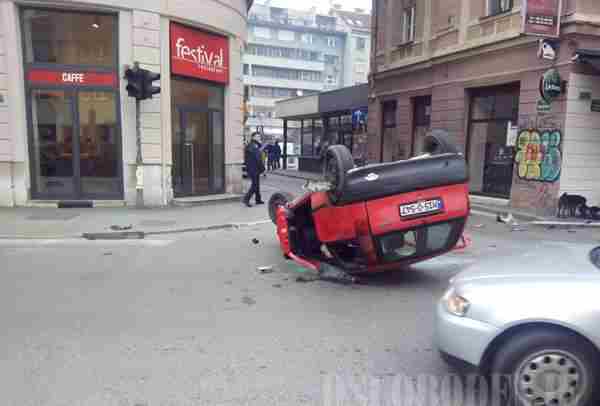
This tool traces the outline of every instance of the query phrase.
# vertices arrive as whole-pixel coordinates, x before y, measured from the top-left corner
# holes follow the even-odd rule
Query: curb
[[[583,222],[569,222],[567,221],[563,222],[559,221],[543,220],[535,221],[530,223],[532,226],[541,227],[562,229],[585,228],[600,229],[600,222],[587,223]]]
[[[214,199],[206,199],[194,201],[181,201],[173,200],[171,205],[175,207],[194,207],[215,205],[223,203],[228,203],[241,202],[243,195],[233,195],[225,197]]]
[[[266,174],[270,175],[274,175],[282,177],[294,178],[295,179],[308,180],[317,181],[322,179],[323,178],[319,176],[309,177],[304,176],[286,173],[269,172]]]

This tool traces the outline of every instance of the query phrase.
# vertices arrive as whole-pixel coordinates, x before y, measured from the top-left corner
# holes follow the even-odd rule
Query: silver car
[[[495,375],[507,377],[509,393],[517,405],[571,405],[584,406],[600,404],[600,247],[544,242],[536,251],[481,262],[457,275],[451,282],[451,286],[437,306],[437,345],[444,359],[452,363],[457,361],[475,366],[486,376]]]

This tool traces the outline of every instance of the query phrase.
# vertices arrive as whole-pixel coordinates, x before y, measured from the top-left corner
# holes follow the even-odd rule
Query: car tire
[[[330,198],[334,204],[343,193],[347,172],[355,167],[353,158],[348,148],[342,145],[333,145],[328,148],[325,157],[323,165],[324,176],[325,180],[331,184],[331,189],[329,192]]]
[[[600,393],[596,384],[600,378],[600,365],[598,351],[592,344],[573,333],[555,328],[538,328],[518,334],[512,337],[501,346],[493,358],[490,373],[491,377],[500,376],[506,388],[504,404],[517,406],[536,405],[560,406],[568,404],[570,406],[584,406],[598,404]]]
[[[450,141],[449,135],[446,131],[442,130],[434,130],[431,134],[427,135],[424,140],[424,152],[432,155],[436,155],[450,153],[456,154],[460,152],[454,143]]]
[[[290,202],[294,199],[292,195],[288,193],[284,192],[275,192],[270,198],[268,204],[268,208],[269,216],[272,222],[277,226],[277,211],[278,207],[283,206]]]

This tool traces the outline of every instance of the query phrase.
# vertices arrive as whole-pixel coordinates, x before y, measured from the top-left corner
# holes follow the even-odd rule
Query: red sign
[[[117,87],[117,78],[116,74],[112,73],[84,72],[67,72],[44,70],[30,70],[27,78],[29,82],[37,84],[52,85],[61,85],[84,86],[93,87],[91,86],[113,87]]]
[[[183,26],[172,22],[170,28],[171,52],[171,69],[173,74],[203,79],[226,84],[229,82],[229,47],[228,38],[210,34]]]
[[[523,34],[547,37],[559,37],[560,33],[560,26],[562,10],[562,0],[524,0],[523,11]]]

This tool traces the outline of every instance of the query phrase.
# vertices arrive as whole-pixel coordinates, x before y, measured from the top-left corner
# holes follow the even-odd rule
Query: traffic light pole
[[[141,100],[136,99],[136,178],[137,182],[136,187],[136,208],[144,208],[144,196],[143,167],[142,149],[141,134]]]

